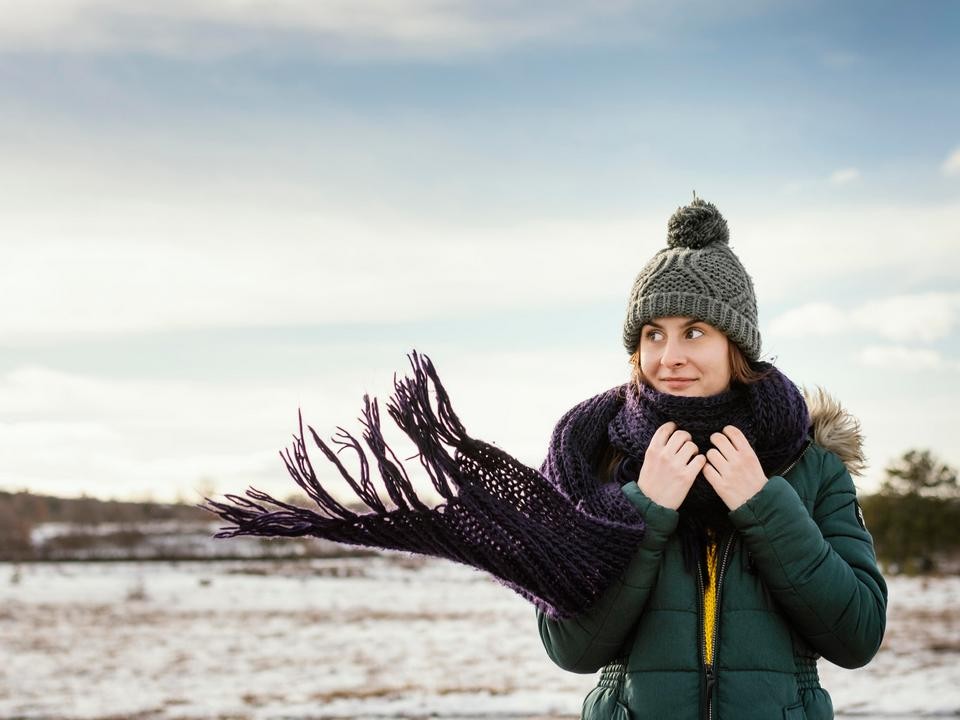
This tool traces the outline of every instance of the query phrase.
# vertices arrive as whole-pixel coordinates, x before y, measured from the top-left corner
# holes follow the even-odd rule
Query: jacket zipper
[[[812,441],[807,440],[800,453],[795,460],[792,461],[787,467],[776,474],[781,477],[785,476],[789,471],[793,469],[802,458],[809,447]]]
[[[712,720],[712,692],[717,680],[715,669],[718,649],[717,644],[722,586],[722,582],[733,544],[735,533],[730,533],[723,547],[720,563],[718,565],[716,581],[716,593],[712,634],[712,662],[708,664],[706,656],[706,634],[703,630],[705,613],[704,600],[703,571],[701,561],[697,560],[700,616],[699,621],[700,633],[702,637],[701,648],[701,658],[704,668],[704,692],[701,704],[703,720]]]

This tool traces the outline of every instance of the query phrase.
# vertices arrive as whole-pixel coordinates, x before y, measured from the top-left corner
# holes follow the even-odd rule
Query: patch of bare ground
[[[114,714],[96,717],[97,720],[167,720],[167,716],[163,708],[153,708],[135,712],[131,714],[115,715]]]
[[[41,654],[53,655],[59,653],[66,653],[69,649],[69,642],[66,638],[62,638],[43,636],[27,636],[29,637],[11,638],[11,644],[14,650],[34,652]]]
[[[497,688],[485,686],[452,686],[446,687],[436,688],[432,690],[433,694],[444,696],[449,695],[470,695],[485,694],[493,696],[504,695],[508,695],[515,692],[516,688],[512,686],[508,686]]]
[[[935,641],[930,644],[929,649],[937,653],[960,653],[960,640],[953,640],[951,641]]]
[[[368,619],[375,621],[436,621],[440,620],[447,621],[453,621],[483,619],[491,619],[495,616],[491,613],[484,614],[473,611],[444,611],[440,612],[434,611],[378,611],[365,611],[361,613],[355,613],[351,620]]]
[[[363,566],[345,565],[320,565],[316,566],[300,563],[298,564],[274,565],[252,564],[227,569],[224,574],[231,575],[282,577],[324,577],[347,578],[368,577],[368,571]]]
[[[264,672],[289,666],[289,659],[284,657],[258,657],[251,660],[249,666],[252,672]]]
[[[420,687],[408,684],[399,686],[373,687],[365,686],[353,688],[346,688],[314,693],[309,698],[322,703],[327,703],[339,700],[380,698],[396,697],[416,691],[423,691]]]
[[[331,623],[386,622],[397,622],[408,623],[412,622],[463,621],[475,622],[492,621],[496,617],[494,613],[484,613],[469,610],[461,611],[454,610],[446,611],[416,611],[400,611],[369,609],[361,609],[357,610],[343,609],[334,613],[323,611],[309,611],[297,615],[299,619],[308,624]]]
[[[168,713],[160,717],[141,718],[140,716],[133,716],[130,720],[251,720],[251,716],[245,713],[230,713],[206,714],[200,715],[192,714],[172,715]],[[96,718],[90,720],[113,720],[113,718]]]
[[[255,707],[261,707],[272,704],[282,704],[285,700],[285,696],[275,693],[246,693],[241,696],[241,700],[247,705]]]
[[[930,651],[940,654],[960,653],[960,611],[952,607],[935,609],[925,608],[910,609],[897,613],[893,622],[888,623],[888,632],[884,642],[885,648],[898,654],[909,654],[919,651]]]
[[[940,624],[949,626],[951,625],[960,624],[960,611],[956,608],[950,607],[933,609],[927,608],[923,608],[911,609],[897,614],[898,620],[909,623],[918,622],[926,624]]]
[[[448,715],[436,713],[431,713],[427,715],[417,714],[408,714],[384,716],[364,716],[382,718],[382,720],[578,720],[578,715],[517,715],[513,714],[507,715],[493,713],[481,714],[460,713],[455,715]],[[311,716],[308,720],[356,720],[352,716],[323,714],[315,717]],[[884,720],[909,720],[897,717],[895,718],[884,718]],[[868,720],[877,720],[871,716]]]
[[[193,660],[193,657],[191,653],[183,651],[177,651],[174,656],[166,665],[163,672],[176,673],[187,669]]]
[[[178,621],[201,620],[210,618],[214,611],[207,610],[143,607],[121,603],[113,604],[95,604],[72,606],[37,603],[31,609],[36,623],[41,626],[50,624],[56,621],[77,625],[86,624],[117,625],[120,618],[126,627],[137,625],[154,626],[174,620]],[[393,610],[360,609],[342,609],[335,612],[319,610],[294,611],[286,614],[287,619],[307,625],[320,624],[341,624],[363,622],[415,622],[460,621],[481,622],[495,620],[496,614],[465,610],[435,611],[431,610],[391,611]],[[245,624],[255,624],[263,619],[264,611],[229,611],[230,618]]]

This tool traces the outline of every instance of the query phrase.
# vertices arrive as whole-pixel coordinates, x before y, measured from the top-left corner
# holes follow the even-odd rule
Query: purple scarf
[[[655,431],[664,423],[674,420],[680,429],[688,431],[701,454],[712,447],[709,437],[729,424],[739,428],[749,441],[768,477],[781,473],[802,451],[807,441],[810,420],[805,400],[798,388],[771,364],[754,362],[754,368],[764,373],[760,381],[747,384],[733,383],[728,391],[708,397],[683,397],[660,392],[647,385],[624,385],[625,403],[608,425],[609,442],[626,456],[617,469],[617,481],[621,484],[638,478],[646,449]],[[679,533],[682,539],[684,555],[689,570],[702,557],[709,537],[718,538],[734,530],[728,518],[729,511],[701,471],[680,508]]]
[[[585,401],[565,413],[553,431],[547,456],[539,471],[526,466],[496,446],[468,437],[429,358],[414,352],[409,356],[413,376],[394,381],[394,392],[387,404],[388,413],[419,450],[417,457],[443,501],[433,509],[418,498],[404,466],[382,437],[378,402],[366,396],[362,420],[364,445],[341,427],[332,441],[336,450],[307,427],[315,444],[371,512],[354,513],[325,491],[309,457],[302,419],[292,447],[280,453],[291,476],[316,504],[321,512],[281,501],[253,488],[243,496],[227,495],[225,503],[208,499],[204,507],[231,524],[216,536],[313,536],[349,544],[378,547],[441,557],[485,570],[553,617],[573,617],[593,605],[633,556],[645,530],[642,517],[616,484],[598,482],[595,467],[609,442],[639,460],[661,418],[686,421],[697,413],[697,406],[718,406],[701,414],[704,430],[736,423],[752,442],[764,438],[757,449],[766,470],[792,451],[773,442],[778,428],[767,421],[807,411],[798,390],[783,376],[776,372],[777,383],[745,393],[751,400],[745,412],[741,399],[727,407],[724,397],[689,399],[660,394],[631,398],[626,386],[618,386]],[[346,448],[356,455],[359,477],[350,474],[338,454]],[[381,498],[371,478],[371,460],[381,478],[390,502]],[[731,418],[716,426],[709,419]]]
[[[608,425],[609,442],[630,457],[641,461],[654,432],[664,423],[674,420],[681,429],[690,432],[701,453],[712,447],[708,437],[729,424],[738,427],[744,434],[757,454],[763,468],[768,475],[775,474],[796,457],[804,443],[810,422],[806,404],[801,392],[785,375],[768,363],[754,363],[765,375],[760,381],[746,385],[735,383],[725,392],[707,397],[685,397],[660,392],[646,385],[624,385],[625,403]]]

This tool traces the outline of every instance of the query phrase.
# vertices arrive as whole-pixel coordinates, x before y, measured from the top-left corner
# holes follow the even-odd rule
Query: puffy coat
[[[633,481],[622,488],[646,519],[647,533],[625,571],[589,611],[573,619],[554,621],[538,611],[539,631],[548,654],[561,668],[578,673],[602,672],[583,704],[583,719],[676,720],[826,720],[834,717],[830,696],[819,684],[816,662],[819,656],[845,668],[865,665],[879,649],[885,626],[887,588],[877,566],[872,540],[864,524],[850,472],[859,469],[859,425],[826,395],[808,398],[814,430],[811,440],[797,460],[768,481],[762,490],[729,515],[737,531],[720,543],[713,664],[704,665],[703,594],[696,577],[685,570],[677,533],[678,513],[650,501]]]

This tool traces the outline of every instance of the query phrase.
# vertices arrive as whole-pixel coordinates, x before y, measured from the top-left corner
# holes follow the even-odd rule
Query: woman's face
[[[731,370],[729,355],[729,341],[724,333],[705,322],[683,317],[666,317],[653,320],[642,326],[639,353],[640,368],[648,384],[658,391],[674,395],[693,397],[704,397],[717,394],[730,388]]]

